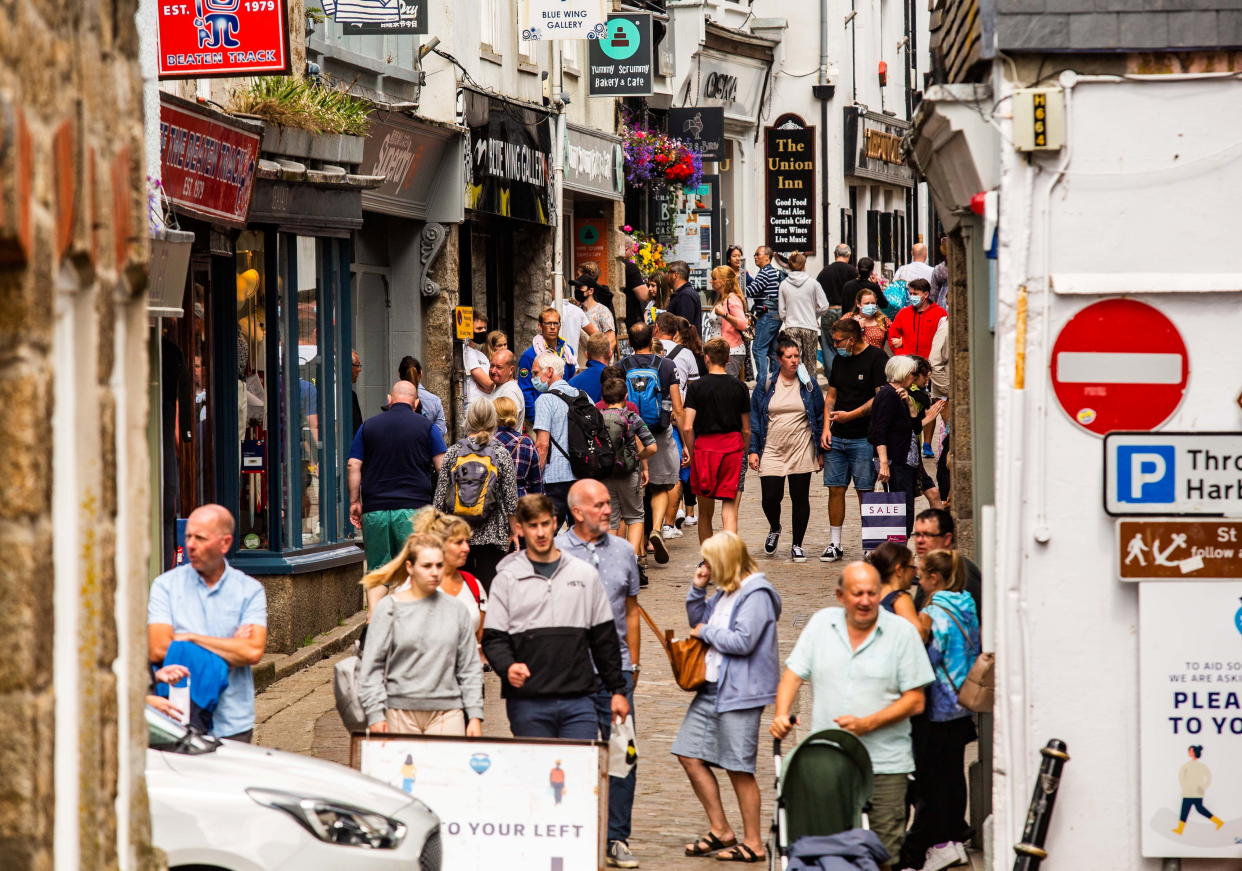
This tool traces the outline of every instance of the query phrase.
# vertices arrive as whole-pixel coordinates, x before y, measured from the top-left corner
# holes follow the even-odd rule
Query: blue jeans
[[[752,346],[756,383],[765,385],[770,369],[776,369],[779,365],[776,359],[776,340],[782,323],[774,309],[769,309],[768,313],[757,319],[754,329],[755,337]]]
[[[631,821],[636,782],[636,764],[625,778],[609,777],[609,784],[607,841],[628,841],[631,831]],[[604,741],[609,741],[612,721],[610,705],[612,694],[600,683],[593,697],[600,737]],[[626,672],[627,689],[625,694],[630,706],[630,720],[636,724],[633,698],[634,683],[632,673]]]
[[[513,736],[521,738],[555,738],[585,740],[596,740],[598,727],[595,706],[590,695],[573,698],[511,698],[506,700],[506,709]]]
[[[843,438],[833,435],[831,443],[831,448],[825,456],[824,473],[824,485],[828,487],[848,487],[852,478],[856,491],[871,491],[875,489],[876,469],[873,463],[874,449],[867,438]]]

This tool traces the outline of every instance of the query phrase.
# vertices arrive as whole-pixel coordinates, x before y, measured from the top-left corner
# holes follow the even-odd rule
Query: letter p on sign
[[[1117,491],[1116,497],[1119,502],[1136,503],[1171,503],[1175,501],[1176,491],[1175,468],[1175,449],[1172,445],[1158,446],[1118,446]]]

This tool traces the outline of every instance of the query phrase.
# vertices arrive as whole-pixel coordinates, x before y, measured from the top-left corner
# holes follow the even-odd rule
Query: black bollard
[[[1063,767],[1070,758],[1066,750],[1066,743],[1058,739],[1051,739],[1040,752],[1043,758],[1026,820],[1021,842],[1013,846],[1017,856],[1012,871],[1036,871],[1048,854],[1044,846],[1059,785]]]

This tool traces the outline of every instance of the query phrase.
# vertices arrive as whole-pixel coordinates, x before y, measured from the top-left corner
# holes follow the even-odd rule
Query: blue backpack
[[[659,370],[661,359],[654,354],[635,355],[622,359],[622,367],[625,373],[629,401],[634,403],[638,410],[639,415],[653,432],[662,432],[668,428],[670,417],[669,412],[665,407]]]

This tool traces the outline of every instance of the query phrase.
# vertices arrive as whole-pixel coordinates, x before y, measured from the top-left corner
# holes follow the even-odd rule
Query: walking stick
[[[1066,743],[1058,739],[1051,739],[1040,752],[1043,758],[1029,809],[1021,842],[1013,846],[1017,855],[1012,871],[1036,871],[1048,854],[1044,847],[1063,767],[1070,758],[1066,750]]]

